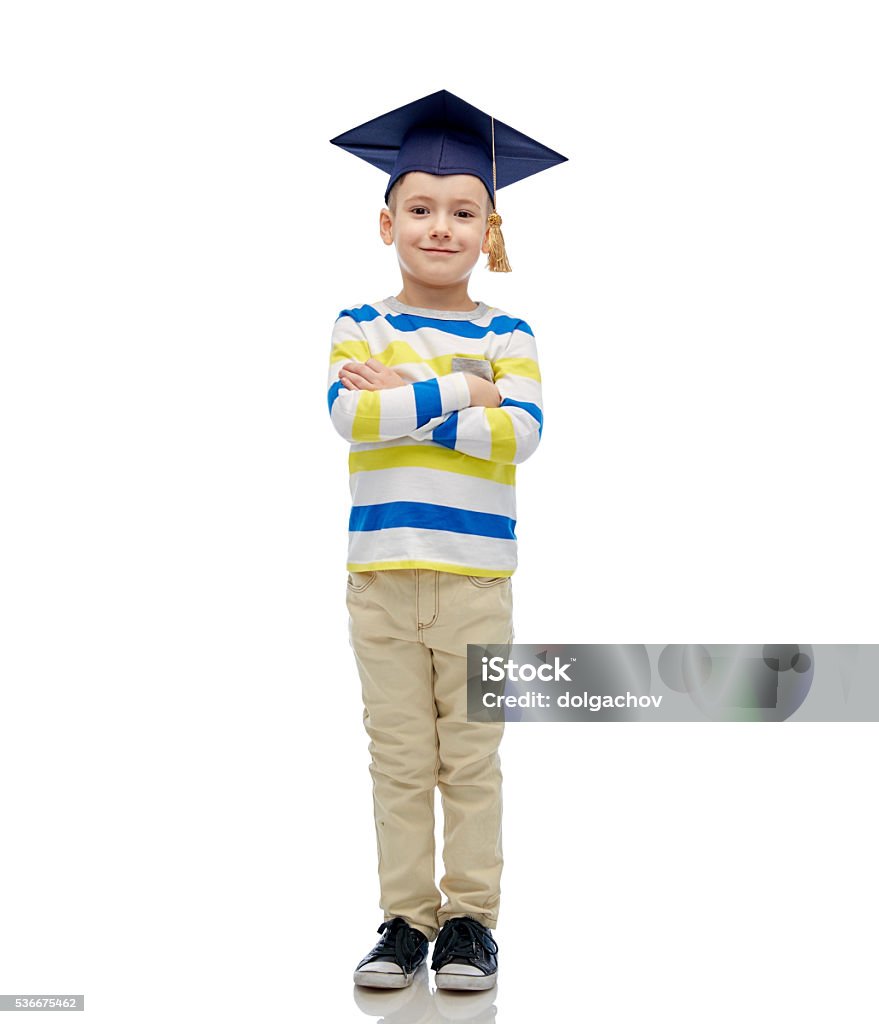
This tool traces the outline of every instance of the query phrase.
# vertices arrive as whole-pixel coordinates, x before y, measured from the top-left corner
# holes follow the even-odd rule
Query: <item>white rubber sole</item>
[[[435,972],[435,981],[437,989],[471,991],[478,991],[490,989],[495,986],[498,976],[497,972],[489,975],[482,974],[452,973],[446,970]]]
[[[401,971],[359,970],[354,972],[353,979],[355,984],[366,987],[386,989],[399,989],[408,987],[414,978],[414,974],[406,974]]]

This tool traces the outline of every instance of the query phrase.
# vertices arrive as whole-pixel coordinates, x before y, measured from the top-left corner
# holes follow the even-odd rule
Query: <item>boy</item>
[[[540,376],[532,331],[526,323],[469,298],[468,279],[481,253],[490,255],[490,269],[508,270],[494,202],[496,188],[566,159],[442,90],[342,135],[331,141],[391,173],[379,222],[382,241],[395,246],[404,287],[395,298],[342,311],[334,327],[329,376],[329,407],[334,426],[350,444],[352,507],[349,527],[348,590],[350,634],[363,689],[364,721],[370,740],[382,910],[381,941],[357,964],[355,983],[387,988],[407,986],[427,956],[428,941],[437,938],[432,963],[438,988],[487,989],[497,980],[497,947],[491,932],[497,921],[502,863],[500,742],[503,722],[467,721],[467,643],[504,644],[513,641],[511,576],[516,566],[514,466],[534,453],[542,431]],[[434,790],[440,788],[444,821],[442,904],[434,880]]]

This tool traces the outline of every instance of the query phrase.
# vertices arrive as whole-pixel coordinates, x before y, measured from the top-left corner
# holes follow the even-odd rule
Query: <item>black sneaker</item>
[[[471,917],[457,917],[446,921],[437,938],[432,959],[431,968],[436,971],[435,980],[438,989],[482,990],[491,988],[496,983],[498,968],[497,955],[498,947],[492,936],[491,931]]]
[[[409,926],[403,918],[397,917],[381,924],[377,930],[383,937],[360,962],[354,972],[354,982],[359,985],[381,988],[405,988],[411,983],[416,971],[426,959],[429,941],[421,932]]]

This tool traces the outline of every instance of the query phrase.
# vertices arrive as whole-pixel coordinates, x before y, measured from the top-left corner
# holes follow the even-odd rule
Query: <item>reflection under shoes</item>
[[[497,1008],[495,1004],[497,985],[490,990],[466,992],[442,990],[431,990],[427,965],[423,964],[416,973],[410,986],[403,989],[376,989],[354,986],[354,1002],[364,1014],[378,1018],[377,1024],[452,1024],[457,1021],[472,1024],[495,1024]]]

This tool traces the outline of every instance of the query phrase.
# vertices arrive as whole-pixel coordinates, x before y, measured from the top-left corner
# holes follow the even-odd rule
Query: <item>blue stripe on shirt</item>
[[[379,504],[352,507],[349,523],[349,531],[361,532],[404,527],[445,531],[496,538],[515,540],[515,520],[500,515],[420,502],[398,501]]]
[[[380,316],[379,312],[373,307],[367,304],[353,309],[342,309],[338,315],[337,320],[347,316],[358,323],[371,321]]]
[[[455,411],[442,423],[437,426],[432,432],[431,439],[437,443],[454,450],[456,444],[456,440],[458,417],[458,412]]]
[[[399,332],[413,332],[428,327],[449,334],[468,339],[483,339],[488,333],[507,334],[517,330],[532,336],[534,332],[525,321],[504,315],[495,316],[487,326],[480,326],[471,321],[426,317],[413,314],[387,314],[384,319]],[[357,323],[371,322],[382,315],[372,305],[365,304],[359,307],[341,310],[337,318],[349,317]]]
[[[333,405],[340,391],[344,386],[341,381],[336,381],[330,388],[328,392],[328,404],[330,413],[331,415]]]
[[[434,378],[413,383],[416,407],[417,427],[421,427],[431,419],[442,415],[442,401],[438,378]]]
[[[521,408],[526,411],[538,422],[539,428],[539,436],[542,437],[543,415],[540,407],[533,403],[525,402],[509,398],[505,398],[501,403],[500,408],[512,406]]]
[[[471,339],[481,339],[490,333],[505,334],[518,329],[533,336],[530,326],[523,321],[506,316],[495,316],[487,326],[480,326],[471,321],[441,319],[418,316],[413,314],[388,314],[385,319],[399,332],[413,332],[426,327],[459,337]]]

